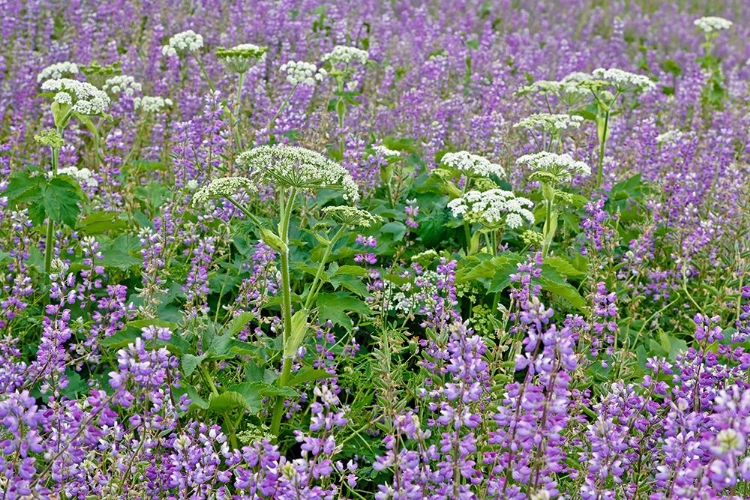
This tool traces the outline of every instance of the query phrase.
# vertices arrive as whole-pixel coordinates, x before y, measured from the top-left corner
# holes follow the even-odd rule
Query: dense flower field
[[[256,0],[117,0],[109,2],[0,0],[0,498],[349,499],[750,499],[750,4],[747,0],[615,1],[551,0]]]

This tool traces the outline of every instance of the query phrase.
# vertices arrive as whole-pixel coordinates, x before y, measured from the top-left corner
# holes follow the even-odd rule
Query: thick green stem
[[[288,236],[289,226],[292,210],[296,196],[296,189],[292,189],[289,198],[285,203],[282,195],[280,210],[281,216],[279,227],[279,236],[285,246],[284,251],[280,252],[280,263],[282,279],[282,317],[284,325],[283,330],[283,343],[282,352],[284,352],[292,331],[292,321],[291,288],[289,262]],[[275,401],[271,428],[271,432],[278,436],[284,408],[285,396],[277,396]],[[292,358],[284,357],[280,376],[277,383],[281,387],[286,385],[291,374]]]
[[[238,87],[237,92],[235,113],[233,126],[233,130],[235,142],[238,151],[242,151],[242,146],[241,137],[239,129],[241,117],[242,101],[242,95],[245,77],[245,73],[240,73],[238,80]]]
[[[600,139],[598,162],[597,177],[597,182],[596,187],[597,189],[601,187],[603,179],[603,167],[606,144],[608,136],[608,125],[610,113],[611,112],[607,111],[604,118],[604,124],[602,137]]]
[[[54,231],[54,221],[48,216],[47,222],[45,246],[45,281],[49,282],[49,277],[51,270],[51,266],[54,244],[53,245]],[[59,148],[52,147],[52,173],[53,177],[57,175],[59,164]],[[61,136],[62,132],[62,128],[57,127],[57,131]]]

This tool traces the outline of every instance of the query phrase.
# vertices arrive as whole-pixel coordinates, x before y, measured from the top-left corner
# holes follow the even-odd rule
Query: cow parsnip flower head
[[[164,98],[157,96],[144,96],[139,98],[134,98],[134,106],[136,110],[141,110],[146,113],[158,113],[163,111],[173,105],[173,101],[168,98]]]
[[[265,61],[268,48],[265,46],[259,46],[252,44],[241,44],[228,49],[220,46],[216,51],[216,57],[228,68],[232,71],[239,74],[245,73],[251,68]]]
[[[447,153],[442,157],[441,164],[455,169],[468,176],[473,176],[488,177],[493,174],[499,177],[506,175],[503,167],[490,161],[484,157],[472,154],[466,151],[462,151],[454,153]]]
[[[547,95],[553,95],[568,100],[578,100],[591,94],[589,90],[581,87],[580,83],[593,79],[591,74],[580,72],[574,72],[567,75],[562,79],[558,81],[540,80],[518,89],[515,94],[523,96],[532,94]]]
[[[580,127],[583,121],[583,117],[576,115],[540,113],[538,114],[533,114],[525,118],[512,126],[515,128],[522,128],[530,130],[537,130],[553,134],[558,134],[565,130]]]
[[[48,80],[42,84],[41,88],[43,92],[54,93],[53,100],[58,104],[71,106],[72,110],[82,115],[100,115],[106,112],[110,104],[110,100],[107,94],[88,83],[64,78],[60,79]]]
[[[323,80],[327,73],[324,69],[318,69],[314,64],[303,61],[291,61],[284,64],[280,67],[280,71],[287,74],[286,79],[293,86],[302,85],[314,86],[318,82]]]
[[[454,217],[461,217],[468,222],[477,222],[488,228],[497,228],[503,226],[513,229],[521,228],[526,222],[534,224],[535,219],[530,209],[535,205],[531,200],[523,197],[516,197],[514,193],[499,188],[486,191],[468,191],[459,198],[455,199],[448,203]]]
[[[188,30],[172,36],[169,40],[168,44],[162,47],[162,54],[168,57],[173,57],[200,50],[204,45],[202,36],[191,30]]]
[[[385,157],[397,157],[401,156],[401,152],[399,151],[392,150],[382,145],[375,145],[371,147],[373,151]]]
[[[142,85],[136,82],[132,76],[118,75],[106,80],[102,87],[102,90],[114,96],[119,96],[122,94],[131,97],[136,93],[142,92]]]
[[[382,218],[367,211],[361,210],[355,207],[345,206],[324,207],[322,210],[326,217],[328,217],[344,225],[361,228],[369,228],[374,226],[381,222]]]
[[[292,146],[262,146],[245,152],[237,156],[237,163],[252,169],[254,174],[259,176],[265,181],[287,188],[293,188],[305,192],[312,192],[320,188],[333,188],[342,190],[344,199],[353,203],[359,200],[358,188],[351,175],[344,167],[318,153],[305,148]]]
[[[684,134],[680,130],[672,129],[657,136],[656,141],[658,145],[661,145],[678,141],[682,138]]]
[[[353,62],[358,62],[361,64],[365,64],[369,57],[369,52],[365,50],[359,49],[354,47],[338,45],[330,52],[323,55],[321,59],[324,62],[328,61],[333,65],[340,63],[347,65],[351,64]]]
[[[249,179],[244,177],[226,177],[213,180],[209,184],[205,185],[198,190],[193,197],[192,202],[194,206],[200,206],[211,200],[223,198],[229,198],[241,190],[247,193],[251,193],[257,191],[256,184]]]
[[[608,82],[621,92],[626,91],[636,91],[648,92],[655,89],[656,85],[652,80],[645,76],[614,68],[607,69],[599,68],[593,71],[593,76],[598,79]]]
[[[58,79],[79,74],[79,68],[77,64],[67,61],[65,62],[55,63],[44,68],[37,76],[37,82],[41,83],[41,82],[53,79]]]
[[[590,167],[584,162],[575,160],[568,154],[559,154],[548,152],[541,152],[533,154],[525,155],[516,160],[517,164],[527,165],[533,172],[530,177],[533,180],[540,180],[553,183],[558,182],[569,181],[576,175],[586,176],[590,175],[591,171]]]
[[[694,21],[694,25],[696,26],[705,33],[710,33],[730,29],[734,23],[722,17],[707,16],[709,17],[702,17]]]

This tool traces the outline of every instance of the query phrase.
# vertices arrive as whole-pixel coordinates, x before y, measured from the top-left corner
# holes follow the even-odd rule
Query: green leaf
[[[304,338],[309,328],[307,321],[307,315],[308,311],[306,309],[302,309],[295,312],[292,317],[292,330],[290,335],[287,335],[286,345],[284,347],[284,358],[293,358],[295,355],[298,348],[304,342]]]
[[[53,221],[63,223],[71,228],[75,228],[77,218],[80,211],[78,204],[82,199],[79,193],[81,188],[71,179],[66,176],[58,176],[53,178],[43,187],[41,201],[47,216]]]
[[[208,410],[218,412],[223,412],[239,408],[254,411],[251,405],[241,393],[233,391],[227,391],[218,395],[212,395],[210,399],[209,398]]]
[[[331,276],[350,275],[359,277],[363,277],[369,275],[369,271],[365,268],[361,266],[350,265],[339,266]]]
[[[288,387],[292,387],[311,381],[327,378],[335,377],[325,370],[321,369],[315,369],[305,366],[300,369],[288,382]]]
[[[175,395],[179,398],[182,394],[186,394],[191,401],[189,409],[193,410],[198,409],[208,409],[209,403],[202,398],[194,386],[193,386],[182,381],[180,383],[181,387],[177,389],[173,389]]]
[[[124,271],[128,271],[134,268],[142,266],[142,260],[132,256],[117,247],[114,247],[108,250],[102,251],[103,260],[100,263],[105,267],[118,269]]]
[[[182,356],[181,363],[182,370],[185,376],[190,376],[194,371],[207,356],[205,353],[198,356],[191,354],[185,354]]]
[[[574,287],[565,281],[557,271],[551,268],[543,269],[542,274],[536,281],[540,284],[543,289],[556,295],[568,301],[575,307],[583,312],[586,312],[587,304],[586,300],[582,297]]]
[[[406,226],[400,222],[394,221],[383,225],[380,230],[382,233],[391,234],[392,236],[392,241],[400,241],[404,236],[406,232]]]
[[[581,271],[570,262],[568,260],[558,256],[549,256],[544,259],[543,268],[546,266],[552,267],[562,275],[571,278],[581,278],[586,276],[586,273]]]
[[[233,319],[228,328],[228,334],[232,336],[236,335],[240,332],[255,318],[255,314],[251,312],[242,312],[237,316]]]
[[[112,212],[98,211],[100,212],[95,212],[83,218],[78,225],[78,230],[87,235],[94,235],[103,233],[109,230],[118,230],[127,228],[127,223],[123,220],[119,218],[119,214]]]
[[[362,301],[345,292],[330,293],[332,294],[322,293],[317,296],[318,317],[321,322],[331,321],[335,325],[339,325],[351,331],[353,325],[351,319],[348,317],[347,312],[355,312],[362,315],[366,315],[371,312],[368,306]]]
[[[45,182],[43,176],[31,177],[30,173],[26,171],[15,172],[10,176],[10,180],[6,189],[3,193],[7,198],[13,208],[19,203],[36,200],[41,196],[41,183]]]

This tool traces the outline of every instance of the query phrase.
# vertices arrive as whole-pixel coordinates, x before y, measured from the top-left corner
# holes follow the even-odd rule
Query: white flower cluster
[[[652,80],[647,77],[615,68],[607,69],[599,68],[593,71],[593,77],[604,80],[612,84],[619,90],[628,90],[635,89],[647,92],[655,89],[656,85]]]
[[[73,110],[83,115],[98,115],[104,113],[108,108],[110,100],[106,93],[98,89],[89,83],[63,78],[61,79],[49,80],[44,82],[41,87],[43,92],[55,92],[54,101],[60,104],[70,105]]]
[[[255,192],[257,189],[256,185],[249,179],[244,177],[226,177],[213,180],[209,184],[202,187],[194,194],[192,201],[193,205],[198,206],[204,205],[207,201],[222,198],[229,198],[241,189],[247,192]]]
[[[303,61],[291,61],[284,64],[279,68],[281,72],[287,72],[286,80],[293,85],[306,85],[311,86],[315,85],[316,81],[322,81],[327,74],[327,73],[323,68],[319,69],[313,64]]]
[[[583,117],[577,115],[559,114],[539,113],[541,114],[533,114],[523,119],[519,122],[513,125],[516,128],[522,128],[532,130],[538,130],[554,134],[558,134],[562,131],[572,128],[579,128],[584,120]]]
[[[675,142],[681,139],[684,134],[680,130],[674,129],[663,133],[657,136],[656,139],[657,144],[661,145],[663,144]]]
[[[80,181],[84,181],[87,186],[98,186],[98,181],[92,176],[92,172],[87,168],[77,169],[79,168],[73,166],[58,169],[58,175],[68,175]],[[48,172],[47,176],[51,178],[53,176],[53,172]]]
[[[326,216],[344,225],[355,227],[366,228],[372,227],[383,220],[380,216],[373,215],[367,211],[361,210],[355,207],[345,206],[333,206],[323,208],[322,211]]]
[[[255,173],[265,180],[283,187],[292,187],[302,191],[309,192],[321,187],[332,188],[338,188],[342,190],[344,199],[353,203],[359,200],[358,188],[351,175],[344,167],[318,153],[302,147],[286,146],[271,147],[267,146],[262,146],[245,152],[237,156],[237,163],[253,169]]]
[[[441,162],[442,164],[455,169],[467,175],[473,175],[477,176],[488,177],[493,174],[499,177],[505,176],[505,172],[502,166],[491,162],[483,157],[469,153],[466,150],[454,153],[446,153],[442,158]]]
[[[533,213],[528,209],[533,208],[534,204],[531,200],[523,197],[516,197],[514,193],[499,189],[492,189],[487,191],[469,191],[460,198],[455,199],[448,203],[447,207],[451,209],[454,217],[461,217],[470,222],[479,222],[488,227],[498,227],[504,224],[507,228],[515,229],[523,226],[525,221],[533,224],[535,220]]]
[[[266,58],[267,47],[263,46],[259,46],[252,44],[241,44],[229,49],[221,47],[216,50],[216,57],[222,61],[229,69],[239,74],[243,74],[256,65],[264,62]]]
[[[322,61],[330,61],[331,64],[342,63],[348,65],[354,61],[364,64],[366,63],[369,57],[368,51],[367,51],[353,47],[339,45],[334,47],[333,51],[327,53],[322,56]]]
[[[545,172],[553,175],[559,180],[569,180],[576,175],[588,176],[591,172],[590,168],[585,162],[574,160],[569,154],[557,154],[545,151],[533,154],[525,155],[516,160],[516,164],[524,164],[536,172]]]
[[[401,153],[398,151],[392,150],[382,145],[375,145],[371,147],[375,152],[380,154],[386,157],[394,157],[401,156]]]
[[[167,108],[172,106],[173,104],[172,100],[168,98],[164,98],[157,96],[142,96],[144,97],[134,99],[134,105],[135,109],[140,109],[147,113],[156,113],[161,112]]]
[[[540,80],[521,88],[515,93],[519,95],[536,94],[546,95],[569,96],[575,98],[580,98],[590,94],[589,90],[581,87],[580,83],[592,80],[591,74],[580,72],[573,72],[566,76],[559,81]]]
[[[41,82],[52,79],[59,79],[71,75],[76,75],[80,72],[77,64],[65,61],[67,62],[56,63],[45,67],[37,76],[37,82]]]
[[[203,37],[191,30],[188,30],[172,36],[169,40],[168,45],[162,46],[162,54],[168,57],[174,57],[185,53],[189,51],[191,52],[199,50],[203,47]]]
[[[141,92],[142,88],[141,84],[136,82],[132,76],[119,75],[108,79],[104,82],[102,89],[106,92],[118,97],[121,93],[132,97],[137,92]]]
[[[694,21],[694,25],[698,27],[701,30],[706,33],[711,33],[716,31],[727,30],[731,28],[734,23],[724,18],[718,17],[708,16],[710,17],[702,17]]]

